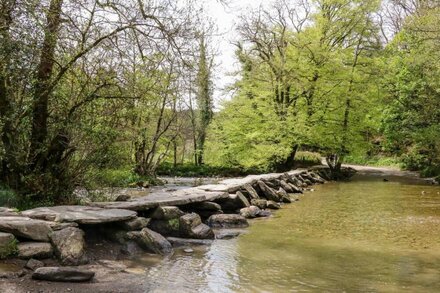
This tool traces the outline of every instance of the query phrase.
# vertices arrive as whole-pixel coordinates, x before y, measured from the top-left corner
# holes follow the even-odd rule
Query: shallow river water
[[[414,179],[388,176],[389,182],[384,182],[380,176],[372,174],[366,175],[357,175],[349,182],[333,182],[314,187],[315,191],[300,197],[300,201],[283,207],[272,218],[254,220],[244,234],[233,240],[216,240],[212,246],[195,248],[191,255],[179,250],[169,258],[144,257],[128,263],[131,271],[145,276],[150,292],[383,292],[440,292],[440,187],[427,185]]]

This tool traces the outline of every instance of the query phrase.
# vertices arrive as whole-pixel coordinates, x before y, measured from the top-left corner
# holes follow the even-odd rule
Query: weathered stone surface
[[[286,191],[282,188],[280,187],[278,191],[277,192],[277,193],[279,196],[282,202],[287,203],[291,203],[291,200],[289,196]]]
[[[286,181],[282,180],[280,180],[280,182],[281,188],[282,188],[288,193],[294,193],[294,190],[291,185],[289,185]]]
[[[98,224],[111,222],[124,221],[135,218],[137,213],[129,210],[115,209],[105,209],[87,206],[56,206],[54,207],[43,207],[24,211],[22,214],[28,217],[36,219],[40,219],[48,221],[63,222],[75,222],[81,224]]]
[[[154,253],[164,255],[172,253],[172,246],[168,240],[164,237],[158,233],[147,228],[143,228],[140,232],[136,231],[128,232],[127,235],[130,239],[135,241],[144,249]]]
[[[221,210],[221,206],[217,203],[213,202],[200,202],[202,203],[198,203],[190,205],[191,210],[192,209],[210,211],[219,211]]]
[[[49,241],[49,235],[52,231],[49,224],[45,221],[37,220],[26,217],[0,217],[0,231],[14,234],[15,236],[33,240],[46,242]]]
[[[16,252],[16,240],[13,234],[0,232],[0,259],[5,258],[10,255]]]
[[[263,199],[252,199],[251,201],[251,205],[256,206],[261,209],[265,209],[267,206],[267,200]]]
[[[267,201],[267,208],[272,209],[280,209],[281,207],[279,203],[272,201]]]
[[[259,208],[256,206],[249,206],[251,207],[242,208],[240,211],[240,215],[244,217],[245,218],[256,218],[260,212],[260,208]]]
[[[78,224],[74,222],[67,223],[53,222],[48,222],[51,228],[55,231],[64,229],[70,227],[78,227]]]
[[[178,206],[207,201],[213,201],[218,199],[227,197],[228,193],[225,191],[215,191],[203,190],[200,185],[199,187],[184,189],[171,192],[164,192],[164,191],[152,193],[146,196],[133,199],[126,202],[96,202],[89,205],[109,209],[113,208],[120,209],[125,209],[137,211],[143,211],[155,208],[159,206]]]
[[[246,197],[244,196],[242,192],[238,191],[234,194],[229,194],[229,198],[228,199],[224,199],[218,200],[218,202],[221,206],[223,211],[235,211],[241,209],[241,208],[250,206],[250,204]]]
[[[30,258],[41,259],[48,258],[52,257],[53,253],[53,249],[51,244],[49,243],[37,242],[20,242],[17,247],[18,249],[18,256],[23,259],[32,259]]]
[[[33,279],[49,281],[62,282],[85,282],[90,280],[94,277],[95,273],[87,270],[75,267],[43,267],[35,270],[35,271],[32,275]]]
[[[149,218],[140,217],[136,217],[136,218],[118,223],[121,228],[128,231],[140,230],[144,228],[149,224],[150,220]]]
[[[248,227],[249,225],[247,221],[243,216],[235,214],[217,214],[219,215],[214,215],[209,218],[207,222],[210,227],[217,228],[241,228]]]
[[[149,223],[147,227],[152,230],[166,236],[174,236],[176,237],[180,235],[179,224],[180,220],[178,219],[164,220],[158,220],[152,219]]]
[[[259,180],[257,183],[265,197],[269,200],[276,201],[280,201],[280,197],[279,196],[274,189],[273,189],[266,185],[263,181]]]
[[[121,194],[117,196],[115,200],[115,201],[120,202],[125,202],[131,199],[131,196],[127,194]]]
[[[20,215],[16,209],[9,208],[5,207],[0,207],[0,217],[9,216],[20,216]]]
[[[74,266],[87,263],[88,261],[85,252],[85,247],[84,232],[78,228],[70,227],[62,230],[56,231],[50,234],[50,239],[53,245],[55,254],[60,261],[64,265],[72,265]]]
[[[194,245],[208,245],[212,244],[213,240],[211,239],[191,239],[185,238],[171,237],[167,237],[167,239],[173,246],[177,247],[181,246]]]
[[[46,265],[42,262],[38,260],[32,258],[25,264],[25,268],[29,269],[33,271],[37,269],[45,266]]]
[[[169,220],[179,218],[184,215],[184,212],[179,209],[178,207],[174,206],[160,206],[156,208],[151,217],[152,219],[161,220]]]
[[[179,222],[179,229],[181,237],[200,239],[212,239],[215,237],[214,233],[210,227],[202,223],[199,215],[195,213],[190,213],[180,217]]]
[[[248,193],[251,200],[254,199],[259,199],[259,196],[257,192],[252,186],[251,184],[247,183],[242,186],[245,191],[246,189],[247,195]]]
[[[144,249],[142,249],[136,241],[132,240],[127,240],[123,245],[121,248],[121,253],[132,256],[136,255],[143,254],[145,253]]]

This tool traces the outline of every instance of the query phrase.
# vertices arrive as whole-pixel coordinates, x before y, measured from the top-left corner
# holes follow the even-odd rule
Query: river
[[[382,174],[357,174],[350,182],[332,182],[314,187],[315,191],[302,196],[298,202],[284,206],[272,218],[254,220],[244,234],[233,240],[217,240],[209,247],[197,247],[191,255],[179,250],[171,257],[165,259],[149,256],[126,263],[132,272],[142,274],[149,292],[351,292],[439,292],[440,285],[440,187],[427,185],[422,181],[410,177],[386,175],[388,182],[384,182]]]

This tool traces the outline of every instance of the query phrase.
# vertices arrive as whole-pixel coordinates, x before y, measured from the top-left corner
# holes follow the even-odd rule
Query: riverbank
[[[2,281],[3,285],[12,288],[13,292],[21,292],[43,290],[43,292],[61,292],[66,291],[68,287],[76,292],[100,291],[103,292],[144,292],[149,290],[152,285],[145,282],[142,277],[144,272],[136,268],[135,270],[116,254],[109,253],[117,250],[117,246],[112,247],[105,244],[109,252],[106,260],[94,260],[88,265],[82,267],[96,272],[95,280],[91,283],[79,284],[66,284],[42,282],[38,282],[31,280],[29,275],[22,277],[15,278]],[[194,252],[186,252],[184,251],[188,246],[178,248],[174,247],[174,255],[181,255],[191,257],[192,254],[197,253],[197,248],[192,246]],[[111,278],[116,275],[118,279],[124,280],[121,285],[115,288]],[[162,257],[151,256],[150,262],[156,262],[161,261]],[[239,181],[234,180],[232,181],[227,181],[227,185],[231,187]],[[96,254],[103,248],[89,251]],[[17,288],[27,288],[22,291],[17,291]],[[392,176],[390,172],[383,172],[388,176]],[[295,200],[299,196],[290,196]],[[265,175],[268,179],[273,177]],[[217,241],[229,241],[227,240],[214,240]],[[276,176],[282,176],[281,173]]]

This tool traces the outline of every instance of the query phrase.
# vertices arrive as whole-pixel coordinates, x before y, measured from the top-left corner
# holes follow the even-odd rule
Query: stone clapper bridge
[[[94,202],[87,206],[64,206],[44,207],[27,210],[19,213],[7,208],[0,208],[0,258],[17,257],[29,260],[25,267],[33,272],[32,278],[54,281],[86,281],[93,278],[93,272],[81,270],[75,267],[89,262],[86,247],[85,233],[100,234],[99,239],[103,238],[117,244],[123,254],[132,255],[145,252],[165,255],[172,253],[174,247],[211,243],[215,239],[235,237],[239,234],[229,228],[247,228],[249,218],[266,217],[271,215],[270,209],[280,209],[280,203],[289,203],[298,199],[291,194],[302,193],[311,185],[325,182],[332,179],[330,169],[325,166],[317,166],[312,168],[296,170],[288,172],[259,175],[252,175],[242,178],[222,180],[219,184],[201,186],[169,192],[158,192],[123,202]],[[45,263],[39,259],[55,258],[63,267],[44,267]],[[355,171],[350,168],[344,168],[343,172],[346,177],[351,177]]]

